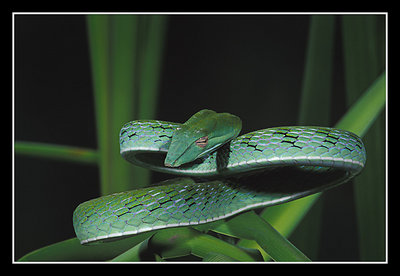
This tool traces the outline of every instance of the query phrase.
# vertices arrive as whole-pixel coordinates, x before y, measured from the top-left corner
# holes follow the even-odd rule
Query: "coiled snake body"
[[[201,110],[183,124],[153,120],[132,121],[124,125],[120,133],[120,153],[128,162],[153,170],[178,175],[182,177],[168,180],[152,187],[109,195],[87,201],[77,207],[73,215],[73,223],[76,234],[82,244],[127,236],[156,229],[205,223],[226,218],[240,212],[258,207],[274,205],[296,199],[334,186],[346,182],[360,172],[364,166],[366,159],[365,148],[360,138],[351,132],[337,129],[321,127],[279,127],[260,130],[238,136],[241,128],[240,118],[227,113],[218,113],[208,110]]]

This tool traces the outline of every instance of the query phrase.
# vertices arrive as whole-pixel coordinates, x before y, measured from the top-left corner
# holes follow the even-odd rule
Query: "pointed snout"
[[[166,163],[165,161],[164,165],[167,167],[179,167],[175,165],[174,164],[168,163]]]
[[[174,160],[171,156],[173,154],[167,154],[166,158],[164,162],[164,164],[166,167],[170,167],[175,168],[173,167],[178,167],[183,164],[180,161],[179,163],[179,158]]]

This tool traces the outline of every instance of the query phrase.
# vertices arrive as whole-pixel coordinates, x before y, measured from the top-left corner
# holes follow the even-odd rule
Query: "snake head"
[[[233,139],[237,137],[240,132],[242,125],[240,118],[234,115],[227,113],[217,113],[213,111],[204,109],[195,114],[173,133],[171,142],[164,164],[169,167],[178,167],[184,164],[188,163],[205,156],[213,152],[218,148]]]

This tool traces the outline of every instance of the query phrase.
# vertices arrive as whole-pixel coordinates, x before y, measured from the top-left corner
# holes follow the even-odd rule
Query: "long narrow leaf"
[[[84,148],[68,146],[43,143],[30,142],[16,141],[14,145],[15,153],[16,154],[35,157],[40,158],[46,158],[56,160],[72,162],[81,163],[92,164],[96,165],[98,161],[98,154],[96,150]]]
[[[333,46],[334,28],[335,16],[325,16],[316,15],[311,17],[305,67],[299,113],[299,125],[311,125],[330,126],[330,103],[332,84]],[[302,220],[301,227],[292,240],[305,251],[311,259],[315,259],[318,249],[318,239],[320,226],[321,204],[314,204],[312,211],[312,219],[306,220]],[[284,215],[284,219],[296,220],[297,212],[289,212]],[[254,247],[258,246],[249,241],[244,241],[240,244]]]
[[[187,227],[184,228],[166,229],[158,232],[153,236],[149,242],[149,244],[156,253],[163,258],[171,258],[183,256],[190,254],[204,258],[211,252],[219,253],[240,261],[256,261],[261,258],[257,257],[244,250],[237,247],[222,240]]]
[[[27,254],[20,258],[18,261],[29,262],[49,262],[53,261],[57,262],[64,261],[105,261],[113,258],[119,255],[138,244],[153,234],[151,232],[147,232],[122,240],[94,245],[82,246],[78,239],[74,238],[63,241],[38,249]]]
[[[371,126],[375,121],[385,105],[386,99],[386,73],[384,72],[376,79],[358,100],[358,101],[354,103],[348,111],[345,116],[342,117],[336,125],[337,128],[347,129],[351,129],[351,131],[362,137],[365,135]]]
[[[109,161],[111,180],[110,187],[108,188],[109,192],[118,192],[133,189],[138,183],[139,179],[135,178],[135,172],[131,165],[120,156],[119,139],[119,132],[123,124],[135,118],[137,112],[135,95],[137,94],[137,82],[139,82],[139,74],[135,65],[138,57],[138,24],[138,20],[137,16],[129,15],[115,15],[110,17],[110,24],[109,28],[110,36],[110,50],[108,55],[109,62],[111,67],[109,76],[110,80],[110,111],[111,121],[109,137],[110,136],[111,163]]]
[[[366,166],[363,172],[354,182],[355,197],[359,235],[360,259],[368,261],[383,261],[385,258],[385,153],[385,119],[383,115],[375,121],[370,130],[364,139],[364,143],[367,149],[368,159]],[[383,69],[385,64],[384,55],[381,50],[384,46],[383,28],[379,28],[379,20],[383,19],[382,16],[369,15],[371,16],[342,16],[343,45],[345,60],[347,102],[349,106]],[[369,100],[370,106],[368,109],[372,111],[374,107],[374,100]],[[374,85],[383,87],[385,83],[383,79]]]
[[[203,259],[202,261],[205,262],[234,262],[238,260],[235,260],[235,259],[225,255],[221,254],[222,253],[209,252]]]
[[[140,86],[139,108],[138,119],[155,119],[156,115],[158,94],[161,72],[162,59],[164,47],[164,43],[166,31],[167,17],[160,15],[156,15],[147,17],[148,24],[147,29],[147,34],[145,43],[142,47],[143,51],[142,57],[140,61],[141,66],[140,75],[141,77]]]
[[[311,18],[305,69],[304,73],[299,116],[299,125],[311,125],[328,126],[330,118],[330,96],[332,88],[333,46],[334,28],[335,16],[324,16],[318,15]]]
[[[112,262],[133,262],[146,261],[150,260],[150,257],[146,254],[148,250],[148,240],[150,239],[146,239],[119,255],[110,260]]]
[[[365,126],[369,126],[371,121],[378,117],[385,105],[385,100],[386,86],[380,84],[385,83],[385,74],[382,74],[346,113],[335,127],[343,129],[349,130],[362,137],[367,132],[368,128],[359,128],[360,122],[363,122]],[[268,208],[259,215],[266,220],[285,237],[289,236],[318,198],[320,194],[318,193],[293,201]],[[216,224],[209,226],[213,229],[224,234],[236,236],[223,224]],[[370,110],[368,110],[369,105],[372,98],[375,106]],[[247,222],[243,221],[243,225]]]
[[[163,42],[165,30],[165,18],[156,16],[120,15],[88,15],[88,28],[92,66],[92,71],[96,103],[96,111],[100,169],[102,194],[106,194],[146,186],[151,178],[148,170],[133,166],[123,160],[119,153],[119,146],[118,135],[123,123],[146,116],[148,120],[155,117],[155,112]]]
[[[140,52],[140,57],[138,57],[138,63],[139,67],[137,75],[141,78],[138,84],[138,102],[136,119],[156,119],[157,102],[160,78],[165,35],[166,31],[167,17],[159,15],[153,15],[151,16],[140,17],[140,29],[142,38],[140,48],[138,52]],[[135,176],[135,188],[146,186],[150,181],[150,171],[141,167],[131,166],[133,172]]]
[[[87,18],[88,34],[91,62],[93,84],[96,116],[97,139],[99,155],[99,159],[101,194],[107,194],[112,192],[111,184],[112,182],[111,167],[110,163],[112,162],[112,152],[110,146],[112,142],[111,127],[110,92],[110,62],[108,56],[110,50],[109,47],[109,17],[106,15],[89,15]]]
[[[277,231],[266,221],[252,211],[250,211],[227,221],[226,225],[235,236],[239,236],[248,239],[255,240],[273,260],[283,262],[290,262],[301,261],[306,262],[311,260],[307,257]]]
[[[376,81],[358,100],[346,113],[335,127],[348,130],[362,137],[366,133],[371,122],[377,118],[381,112],[385,104],[385,97],[386,87],[378,84],[385,83],[385,74],[382,74]],[[316,194],[280,205],[269,208],[260,215],[269,222],[284,236],[289,236],[293,231],[301,220],[318,198],[320,194]],[[371,102],[371,98],[378,100],[372,102],[374,106],[370,111],[368,108]],[[362,122],[367,127],[360,128],[360,122]],[[290,214],[291,219],[285,219]]]
[[[311,18],[305,69],[303,80],[303,86],[301,98],[299,118],[298,125],[312,125],[327,126],[331,125],[330,121],[330,117],[333,69],[334,42],[335,16],[319,15],[314,15]],[[317,258],[320,241],[319,239],[320,235],[322,218],[323,196],[312,207],[291,236],[292,243],[294,243],[313,260]]]
[[[135,19],[137,17],[124,15],[119,16],[97,15],[87,15],[89,37],[96,110],[97,130],[98,144],[100,155],[99,163],[100,169],[101,193],[104,194],[126,190],[132,188],[131,173],[130,165],[123,161],[119,153],[119,147],[118,134],[122,124],[134,118],[134,92],[135,72],[134,68],[135,64],[135,46],[137,25]]]

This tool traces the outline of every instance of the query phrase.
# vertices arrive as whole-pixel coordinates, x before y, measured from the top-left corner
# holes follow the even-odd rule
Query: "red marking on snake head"
[[[208,136],[203,136],[205,137],[202,137],[195,141],[196,145],[202,148],[206,147],[206,146],[208,143]]]

